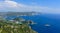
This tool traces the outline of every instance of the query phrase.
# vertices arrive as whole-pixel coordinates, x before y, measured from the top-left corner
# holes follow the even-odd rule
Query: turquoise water
[[[50,16],[47,17],[43,15],[38,15],[34,16],[18,16],[21,17],[27,20],[31,20],[35,22],[36,23],[38,24],[31,25],[32,29],[37,31],[39,33],[60,33],[60,19],[58,19],[54,16],[56,18],[54,18]],[[44,26],[47,24],[51,25],[49,26]],[[13,18],[15,18],[15,16],[10,17]],[[9,17],[6,19],[11,19]]]

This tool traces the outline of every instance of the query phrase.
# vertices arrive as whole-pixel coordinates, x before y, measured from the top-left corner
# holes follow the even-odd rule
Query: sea
[[[37,24],[29,25],[31,26],[33,30],[37,31],[39,33],[60,33],[60,15],[57,15],[53,14],[55,15],[49,14],[41,14],[43,15],[39,15],[27,16],[18,16],[27,20],[31,20]],[[8,16],[7,19],[15,18],[17,16]]]

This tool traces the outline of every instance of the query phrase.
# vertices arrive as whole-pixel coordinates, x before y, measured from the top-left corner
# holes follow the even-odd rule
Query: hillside
[[[32,30],[31,26],[28,25],[31,24],[31,21],[25,21],[24,19],[20,18],[15,18],[12,20],[7,20],[3,18],[0,18],[0,33],[38,33],[36,31]]]

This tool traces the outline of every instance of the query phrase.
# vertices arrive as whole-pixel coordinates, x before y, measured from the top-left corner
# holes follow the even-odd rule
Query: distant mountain
[[[29,16],[34,15],[39,15],[41,13],[39,12],[0,12],[0,16],[27,16],[25,15]]]

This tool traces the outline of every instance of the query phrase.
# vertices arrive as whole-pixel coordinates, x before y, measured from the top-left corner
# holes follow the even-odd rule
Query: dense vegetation
[[[24,19],[20,18],[14,18],[13,20],[9,20],[2,18],[0,18],[0,33],[38,33],[30,28],[32,27],[28,25],[31,23],[31,21],[25,21]]]

